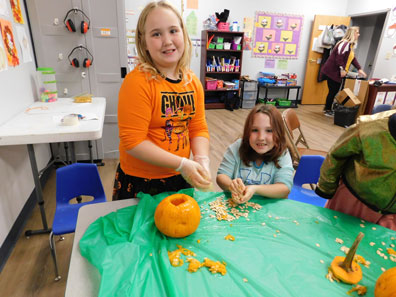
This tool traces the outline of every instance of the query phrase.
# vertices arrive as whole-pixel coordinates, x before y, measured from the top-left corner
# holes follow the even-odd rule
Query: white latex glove
[[[195,155],[193,158],[193,160],[199,163],[207,172],[207,174],[206,174],[209,180],[211,180],[210,167],[210,160],[208,156],[202,155]]]
[[[199,163],[189,159],[184,158],[183,157],[179,167],[175,170],[180,172],[184,179],[191,185],[196,188],[200,190],[207,190],[211,186],[211,182],[209,178],[206,176],[206,171]]]

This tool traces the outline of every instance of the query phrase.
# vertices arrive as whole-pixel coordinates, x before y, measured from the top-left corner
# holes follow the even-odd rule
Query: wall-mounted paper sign
[[[8,65],[14,67],[19,65],[19,61],[17,49],[15,42],[13,31],[12,27],[11,22],[8,21],[3,19],[0,19],[0,26],[2,38],[5,50],[7,55]]]
[[[101,28],[100,31],[100,35],[104,37],[108,37],[111,36],[111,30],[108,28]]]

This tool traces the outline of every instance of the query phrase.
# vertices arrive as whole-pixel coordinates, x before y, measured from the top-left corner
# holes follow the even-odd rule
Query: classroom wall
[[[14,223],[34,188],[34,183],[27,151],[27,146],[0,146],[0,245],[2,245]],[[20,65],[15,67],[10,67],[5,71],[0,71],[0,125],[5,122],[19,112],[25,110],[36,98],[34,79],[36,65],[34,59],[30,62],[24,63],[21,54],[21,49],[18,42],[16,42],[18,54],[20,59]],[[45,144],[35,145],[36,156],[39,170],[45,167],[50,158],[50,154],[49,145]],[[23,1],[20,1],[22,6],[23,17],[25,21],[23,25],[14,23],[11,13],[9,16],[0,14],[0,18],[11,21],[13,30],[15,41],[18,37],[15,27],[19,26],[24,28],[29,39],[30,51],[31,56],[33,57],[31,42]],[[10,1],[4,1],[8,6],[10,12]]]
[[[298,82],[301,86],[304,80],[305,67],[313,20],[315,15],[333,15],[340,16],[344,15],[347,8],[347,1],[341,0],[335,0],[330,2],[327,0],[321,0],[313,1],[307,0],[293,1],[289,0],[267,1],[257,0],[241,1],[237,0],[225,1],[211,1],[209,6],[208,1],[200,0],[198,3],[198,9],[194,11],[198,20],[197,31],[197,35],[190,35],[191,39],[201,38],[201,32],[203,28],[203,21],[216,12],[223,12],[224,8],[230,10],[228,22],[238,21],[242,31],[243,27],[243,21],[244,17],[255,17],[256,11],[263,11],[286,14],[304,15],[304,21],[302,34],[300,42],[300,53],[298,59],[289,60],[287,70],[267,69],[264,66],[265,59],[261,58],[253,58],[250,51],[244,51],[243,60],[242,75],[248,75],[252,78],[256,79],[260,71],[273,72],[277,74],[292,72],[297,73],[298,77]],[[149,1],[139,0],[125,0],[126,6],[126,10],[132,10],[135,14],[127,17],[127,29],[135,29],[138,16],[143,7]],[[196,53],[193,47],[193,51],[191,67],[198,77],[200,76],[200,47]],[[184,2],[184,11],[183,16],[186,21],[186,18],[193,10],[187,8],[186,0]],[[170,1],[176,8],[181,9],[181,0],[172,0]]]

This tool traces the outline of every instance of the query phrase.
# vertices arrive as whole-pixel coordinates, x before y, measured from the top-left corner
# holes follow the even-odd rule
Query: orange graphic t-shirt
[[[118,107],[118,121],[120,141],[119,147],[121,168],[127,175],[153,179],[164,178],[180,174],[172,169],[155,166],[133,157],[127,152],[144,140],[148,140],[165,150],[179,156],[189,158],[190,154],[190,139],[198,136],[209,137],[204,110],[204,96],[202,84],[192,72],[192,81],[186,86],[184,80],[178,81],[167,79],[148,79],[149,75],[136,68],[127,75],[120,89]]]

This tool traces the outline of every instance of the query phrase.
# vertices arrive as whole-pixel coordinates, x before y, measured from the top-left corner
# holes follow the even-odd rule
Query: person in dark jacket
[[[326,77],[329,91],[326,100],[324,111],[326,116],[333,116],[332,105],[335,96],[339,90],[342,82],[342,78],[346,76],[352,63],[358,70],[359,75],[364,78],[368,75],[363,71],[355,56],[354,49],[356,46],[359,35],[359,27],[353,26],[347,29],[347,31],[344,36],[335,46],[332,51],[330,56],[321,70],[321,74]]]

